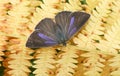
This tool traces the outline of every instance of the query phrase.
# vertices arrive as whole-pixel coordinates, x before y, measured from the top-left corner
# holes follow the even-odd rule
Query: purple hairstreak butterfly
[[[35,30],[30,36],[27,41],[26,46],[26,47],[33,48],[37,48],[44,47],[53,46],[59,44],[67,45],[66,44],[66,43],[76,32],[80,30],[80,29],[88,19],[89,19],[90,15],[84,12],[80,12],[76,11],[78,12],[63,11],[61,12],[60,12],[56,15],[54,20],[50,18],[46,18],[40,21],[35,28]]]

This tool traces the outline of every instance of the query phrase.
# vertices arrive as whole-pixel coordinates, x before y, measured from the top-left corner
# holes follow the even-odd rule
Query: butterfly
[[[85,23],[89,18],[90,16],[90,14],[83,12],[75,11],[77,12],[63,11],[61,12],[60,12],[56,15],[54,20],[50,18],[45,18],[38,23],[35,28],[35,30],[29,37],[26,43],[26,47],[32,48],[36,48],[45,47],[57,45],[57,44],[61,44],[66,45],[66,43],[76,32],[80,30],[80,29]]]

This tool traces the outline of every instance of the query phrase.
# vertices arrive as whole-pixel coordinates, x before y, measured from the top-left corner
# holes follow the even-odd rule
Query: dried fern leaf
[[[79,62],[75,59],[78,58],[77,51],[78,51],[76,47],[71,45],[67,45],[67,47],[65,47],[61,50],[65,52],[63,54],[62,52],[59,56],[58,55],[59,59],[57,62],[57,67],[58,67],[56,76],[73,76],[73,75],[75,72],[75,70],[73,69],[77,68],[77,65],[74,65]]]
[[[102,0],[86,0],[87,6],[89,7],[87,7],[89,11],[93,10],[100,2]]]
[[[23,75],[24,76],[28,76],[31,71],[30,71],[29,67],[32,66],[32,65],[29,60],[31,60],[33,57],[29,55],[34,52],[33,51],[33,50],[28,49],[25,47],[25,43],[26,41],[24,37],[23,36],[23,40],[22,38],[20,39],[13,38],[9,39],[8,46],[7,45],[8,49],[7,49],[9,54],[7,55],[6,53],[7,58],[5,59],[4,64],[9,64],[5,66],[7,71],[5,74],[9,73],[8,74],[8,75],[13,76],[19,76]]]
[[[3,61],[3,57],[1,56],[5,56],[4,52],[7,48],[6,49],[7,43],[6,41],[9,39],[5,36],[4,35],[0,35],[0,61]]]
[[[82,10],[82,9],[81,5],[80,0],[68,0],[69,3],[65,3],[64,6],[64,10],[71,11],[75,11]]]
[[[8,25],[7,18],[8,18],[7,15],[7,9],[8,11],[11,7],[11,4],[10,6],[9,1],[5,0],[3,1],[1,1],[0,4],[0,34],[1,34],[5,35],[5,31],[6,32],[9,30],[6,31],[7,28],[8,30],[7,25]]]
[[[107,27],[109,30],[109,26],[110,27],[115,24],[113,23],[117,21],[115,20],[118,20],[120,15],[119,10],[120,10],[119,6],[120,4],[120,0],[116,0],[111,4],[111,8],[110,11],[111,9],[111,14],[109,14],[109,16],[107,20],[106,19],[107,26],[104,27]]]
[[[9,26],[5,26],[8,27],[9,32],[5,34],[7,34],[7,36],[17,37],[20,37],[22,33],[23,35],[25,33],[25,31],[27,31],[26,27],[26,23],[28,23],[29,19],[26,17],[30,15],[30,11],[29,13],[30,10],[28,6],[30,2],[28,1],[22,1],[24,2],[20,2],[20,3],[16,5],[12,5],[13,9],[12,7],[8,12],[8,16],[9,14],[7,21],[8,23],[9,21]],[[24,31],[24,33],[22,32]]]
[[[106,31],[105,36],[104,36],[107,41],[108,39],[108,41],[113,43],[120,44],[120,36],[119,38],[120,34],[120,17],[118,20],[117,19],[115,23],[114,21],[114,25],[112,25],[110,29]]]
[[[87,76],[101,76],[101,72],[104,71],[102,69],[104,66],[103,62],[105,62],[105,59],[101,58],[105,55],[102,55],[102,53],[95,51],[90,51],[92,52],[85,53],[80,56],[82,56],[86,58],[84,61],[83,65],[85,66],[85,71],[84,75]]]
[[[9,41],[7,47],[8,49],[7,50],[9,51],[10,55],[6,56],[9,57],[4,60],[5,61],[7,62],[3,62],[6,64],[8,63],[9,64],[5,66],[6,68],[5,75],[10,76],[28,76],[31,71],[30,71],[28,67],[32,66],[31,65],[31,63],[27,60],[29,60],[33,57],[29,56],[29,55],[31,51],[30,50],[26,51],[25,45],[26,39],[25,35],[29,33],[30,34],[29,30],[28,32],[27,30],[25,24],[26,26],[26,23],[30,20],[26,17],[30,15],[30,10],[32,10],[28,8],[28,6],[30,2],[29,1],[26,1],[22,2],[19,3],[19,1],[16,6],[16,3],[13,2],[9,2],[9,11],[5,14],[7,15],[5,19],[6,23],[4,27],[6,27],[2,32],[8,37]],[[7,59],[10,61],[6,61]],[[22,9],[24,10],[21,10]]]
[[[60,3],[60,0],[53,0],[51,1],[47,0],[43,0],[44,4],[47,5],[52,5],[53,6]]]
[[[62,7],[64,6],[60,6],[63,4],[61,4],[61,0],[53,0],[51,1],[45,0],[42,1],[44,2],[39,5],[41,8],[37,7],[39,8],[36,8],[35,12],[33,14],[32,21],[35,26],[41,19],[42,19],[46,17],[53,18],[54,18],[55,14],[57,13],[62,9],[64,9]]]
[[[120,55],[118,54],[116,55],[114,55],[116,56],[109,60],[111,63],[110,65],[112,69],[111,76],[119,76],[120,74],[120,59],[119,61]]]
[[[18,70],[16,69],[14,69],[18,66],[20,65],[24,67],[20,69],[28,68],[27,69],[29,68],[27,67],[32,65],[31,64],[28,60],[33,59],[31,58],[33,57],[29,56],[32,52],[33,54],[33,50],[32,50],[25,48],[25,43],[24,39],[25,41],[24,37],[22,41],[22,37],[21,39],[12,38],[10,39],[9,40],[8,46],[9,45],[7,50],[9,51],[9,55],[6,56],[9,58],[6,58],[10,60],[6,62],[10,63],[9,64],[8,66],[10,67],[6,69],[13,69],[15,70],[11,72],[14,74],[13,72]],[[13,67],[13,68],[11,67],[15,65],[16,67]],[[23,71],[24,73],[24,70]]]
[[[96,43],[100,42],[98,41],[102,39],[100,35],[102,35],[105,33],[103,31],[106,29],[101,25],[105,24],[102,22],[102,18],[103,19],[107,17],[109,12],[110,12],[109,7],[110,9],[109,4],[113,1],[105,0],[101,2],[97,5],[99,6],[96,6],[96,10],[92,10],[91,16],[88,22],[85,27],[86,28],[82,30],[82,33],[78,34],[78,38],[74,38],[74,43],[78,44],[76,45],[81,49],[79,50],[93,51],[94,49],[94,51],[98,48],[95,47]],[[101,10],[103,11],[100,11]]]
[[[56,53],[54,49],[52,48],[46,48],[42,49],[38,49],[36,53],[35,58],[36,60],[34,62],[35,65],[32,66],[35,68],[35,71],[32,73],[36,75],[34,76],[50,76],[51,73],[52,75],[52,73],[55,68],[56,67],[52,64],[55,64],[55,59],[54,61],[55,53]]]
[[[5,11],[9,9],[9,3],[8,5],[9,2],[7,0],[5,1],[0,0],[0,68],[4,67],[2,66],[3,64],[3,60],[4,60],[3,56],[5,56],[5,53],[4,52],[7,48],[6,49],[7,43],[8,38],[5,36],[3,31],[5,31],[6,27],[4,26],[8,23],[6,23],[6,19],[7,15],[6,16],[7,11]],[[0,75],[1,75],[1,74],[0,73]]]
[[[20,51],[22,52],[20,52],[16,54],[10,54],[8,57],[12,60],[8,61],[9,66],[8,64],[8,68],[12,69],[9,71],[8,72],[9,75],[14,76],[29,76],[27,75],[31,72],[28,67],[32,66],[30,62],[28,60],[32,59],[32,57],[26,54],[28,53],[24,52]]]
[[[80,56],[85,52],[81,50],[78,50],[77,54],[78,56],[77,61],[79,62],[75,65],[77,65],[77,68],[75,68],[75,72],[73,76],[84,76],[84,72],[85,72],[83,63],[85,58],[86,57]]]
[[[116,21],[117,22],[113,24],[115,25],[111,26],[111,29],[107,30],[107,31],[104,35],[104,36],[106,40],[100,40],[100,43],[96,44],[96,47],[103,52],[107,54],[114,55],[118,54],[118,49],[120,49],[120,44],[119,46],[120,42],[120,19]]]
[[[9,0],[9,2],[15,5],[16,4],[18,4],[22,1],[18,0]]]

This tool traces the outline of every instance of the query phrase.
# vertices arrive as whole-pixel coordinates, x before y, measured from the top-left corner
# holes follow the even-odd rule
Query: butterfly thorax
[[[62,45],[66,46],[66,41],[68,40],[66,36],[65,37],[65,32],[64,34],[62,30],[58,31],[57,32],[57,36],[59,45],[60,44],[64,44]]]
[[[63,46],[66,46],[66,40],[67,40],[64,34],[63,36],[61,36],[59,41],[61,41],[59,43],[61,44],[62,42]]]

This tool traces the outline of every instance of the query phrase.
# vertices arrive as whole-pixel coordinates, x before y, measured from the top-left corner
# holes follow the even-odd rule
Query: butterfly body
[[[60,44],[62,44],[66,46],[66,42],[78,31],[79,31],[82,26],[87,21],[90,16],[89,14],[82,12],[73,12],[73,13],[69,11],[63,11],[59,13],[55,16],[55,20],[53,21],[52,19],[48,18],[46,18],[40,21],[35,28],[35,30],[30,36],[27,41],[26,46],[30,48],[35,48],[46,47],[55,45]]]

